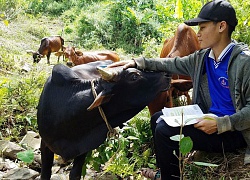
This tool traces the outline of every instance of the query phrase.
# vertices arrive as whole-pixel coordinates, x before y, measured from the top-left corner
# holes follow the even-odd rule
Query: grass
[[[46,59],[44,58],[37,64],[33,64],[33,60],[31,55],[27,54],[26,50],[32,50],[36,51],[40,45],[40,41],[43,37],[53,35],[60,35],[62,32],[63,22],[59,19],[53,19],[45,17],[34,18],[30,18],[26,16],[20,16],[18,19],[12,22],[7,27],[0,21],[0,61],[1,59],[0,68],[0,82],[2,82],[4,78],[16,78],[15,82],[23,82],[22,80],[30,76],[28,79],[32,79],[38,81],[44,81],[38,78],[48,76],[53,65],[57,63],[57,56],[51,55],[52,66],[48,66],[46,63]],[[244,151],[240,151],[237,153],[227,153],[224,155],[213,155],[207,158],[203,154],[203,160],[207,162],[216,163],[220,166],[216,168],[198,167],[193,165],[191,160],[187,167],[186,174],[187,179],[242,179],[250,178],[250,166],[243,166]],[[131,59],[134,55],[125,54],[122,49],[118,50],[121,55],[122,59]],[[18,123],[16,124],[1,124],[1,133],[10,125],[15,128],[17,128]],[[71,43],[69,41],[74,40],[74,38],[64,33],[64,37],[66,41],[66,45]],[[32,70],[28,73],[22,72],[24,65],[28,65]],[[182,105],[185,104],[185,100],[181,99],[175,103]],[[17,129],[12,131],[12,136],[15,132],[17,136],[19,132]],[[2,135],[10,136],[8,134],[2,133]],[[6,115],[1,112],[1,116]],[[41,90],[42,86],[37,89]]]
[[[237,152],[231,153],[209,153],[201,151],[198,151],[194,152],[190,157],[189,155],[189,160],[186,169],[186,175],[187,179],[197,180],[204,179],[209,179],[228,180],[235,179],[233,180],[241,179],[245,179],[250,178],[250,165],[243,165],[243,162],[245,151],[244,147],[243,149],[239,149]],[[212,167],[198,166],[193,164],[193,161],[197,161],[206,162],[219,165],[217,166],[219,167]]]

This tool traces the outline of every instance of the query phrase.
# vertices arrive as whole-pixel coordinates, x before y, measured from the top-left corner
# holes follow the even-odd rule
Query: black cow
[[[108,121],[112,127],[122,126],[123,123],[133,117],[145,107],[149,102],[153,100],[158,93],[169,88],[170,80],[170,76],[163,73],[150,72],[146,72],[133,68],[123,70],[121,67],[113,68],[111,73],[102,74],[102,78],[98,78],[99,76],[96,67],[101,65],[110,64],[110,61],[99,61],[77,66],[70,68],[61,64],[55,65],[52,71],[52,75],[48,79],[45,85],[39,101],[37,117],[39,132],[42,138],[41,145],[42,166],[41,175],[41,179],[50,179],[54,153],[58,154],[65,160],[74,159],[73,167],[70,173],[70,179],[80,179],[82,168],[87,152],[96,148],[105,141],[108,129],[98,110],[97,106],[101,106],[103,109]],[[94,81],[94,87],[98,95],[95,99],[91,89],[91,81]],[[89,73],[93,74],[93,78]]]

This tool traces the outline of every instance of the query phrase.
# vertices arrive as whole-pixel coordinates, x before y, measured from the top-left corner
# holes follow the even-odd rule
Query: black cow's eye
[[[125,75],[125,79],[129,81],[136,81],[141,78],[141,76],[140,72],[132,71],[130,72],[129,73]]]
[[[139,77],[139,74],[135,73],[131,74],[130,80],[131,79],[132,81],[136,81]]]

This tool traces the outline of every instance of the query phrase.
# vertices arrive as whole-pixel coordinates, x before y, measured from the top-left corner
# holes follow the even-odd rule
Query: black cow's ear
[[[103,89],[97,96],[94,101],[87,109],[88,110],[92,110],[92,109],[102,105],[103,104],[109,102],[112,96],[113,96],[112,92],[113,86],[114,88],[115,83],[109,82],[108,84],[105,80],[103,81],[99,81],[100,85]]]
[[[101,92],[95,99],[93,103],[86,109],[89,110],[89,111],[97,107],[102,105],[103,104],[107,102],[109,102],[109,101],[113,95],[112,94],[106,95],[104,94],[106,93]]]

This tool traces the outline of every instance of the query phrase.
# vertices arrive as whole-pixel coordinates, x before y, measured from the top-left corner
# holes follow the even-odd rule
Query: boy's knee
[[[159,117],[163,114],[162,111],[158,111],[160,112],[156,112],[156,113],[152,115],[151,120],[151,122],[156,122]]]

